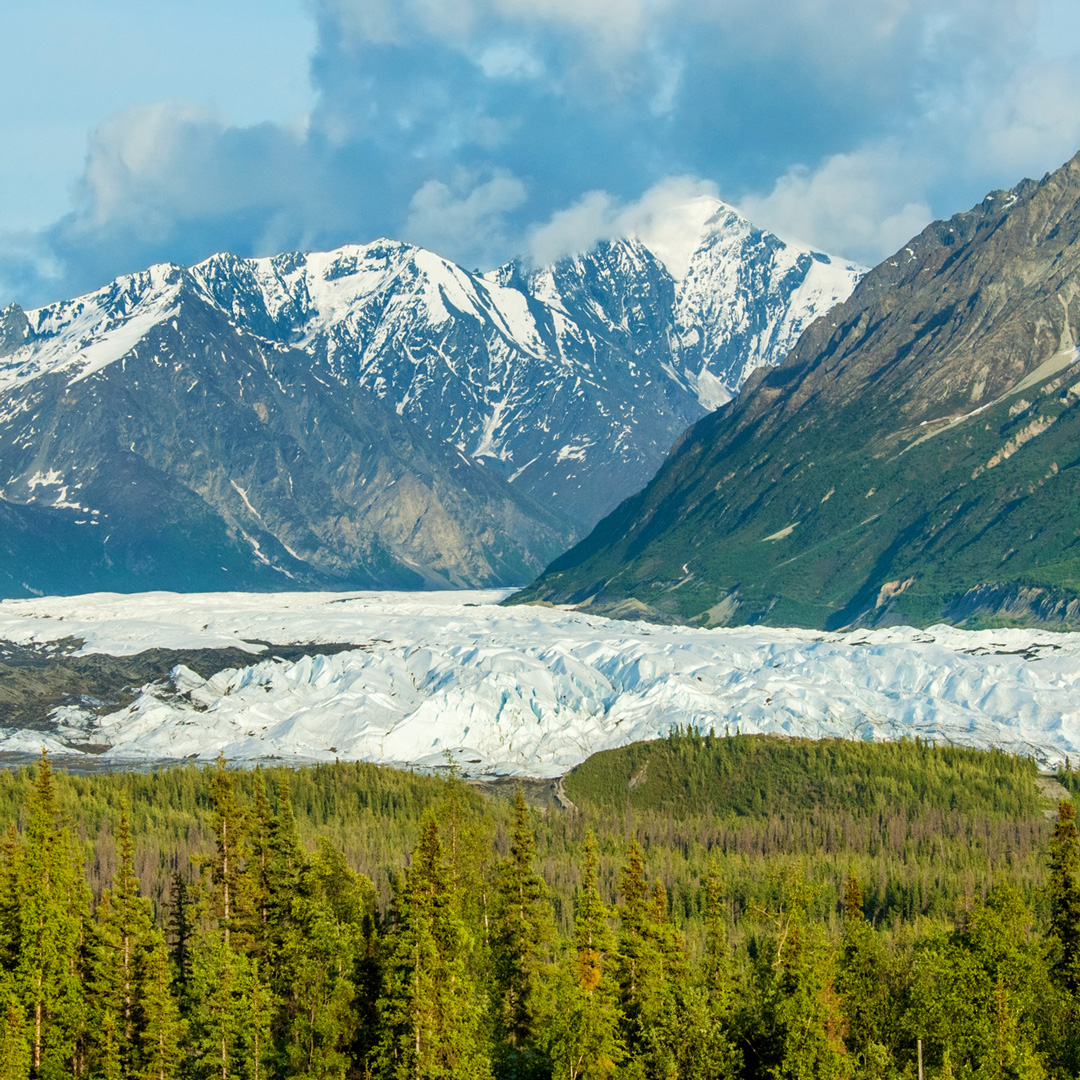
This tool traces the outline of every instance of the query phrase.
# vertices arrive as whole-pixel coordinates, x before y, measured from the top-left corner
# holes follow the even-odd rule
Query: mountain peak
[[[610,612],[631,605],[660,619],[685,619],[713,625],[756,621],[835,628],[856,624],[1007,619],[1080,626],[1080,477],[1074,448],[1080,440],[1080,366],[1076,345],[1080,321],[1080,161],[1074,159],[1042,181],[994,194],[968,212],[930,226],[866,276],[848,300],[808,328],[783,364],[757,375],[735,401],[694,425],[645,491],[624,503],[581,544],[555,562],[524,596]]]
[[[682,281],[688,271],[692,257],[699,248],[711,224],[737,212],[714,195],[700,194],[672,207],[665,207],[664,212],[640,224],[633,233],[663,264],[676,282]]]

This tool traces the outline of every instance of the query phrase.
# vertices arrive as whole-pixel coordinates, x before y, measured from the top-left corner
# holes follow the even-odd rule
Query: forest
[[[1080,1076],[1080,850],[1073,802],[1048,800],[1031,760],[920,742],[872,744],[707,734],[691,730],[592,757],[557,785],[524,781],[512,799],[501,785],[470,784],[451,765],[434,776],[359,763],[232,770],[224,762],[141,773],[65,774],[44,754],[35,766],[0,770],[0,1031],[0,1080],[250,1078],[489,1078],[493,1080],[780,1080],[784,1078],[913,1078],[936,1079]],[[1071,765],[1057,775],[1067,793],[1080,789]]]

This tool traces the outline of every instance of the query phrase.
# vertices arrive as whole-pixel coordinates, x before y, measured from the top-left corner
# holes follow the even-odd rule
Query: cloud
[[[933,217],[968,207],[988,190],[1053,167],[1080,146],[1080,10],[1062,0],[779,0],[376,0],[309,0],[318,40],[310,67],[316,102],[302,125],[234,124],[224,115],[183,102],[147,102],[105,119],[89,140],[85,169],[68,211],[43,231],[0,237],[0,304],[12,296],[30,304],[93,286],[155,260],[194,261],[223,248],[247,255],[399,236],[470,265],[492,265],[524,252],[541,263],[622,231],[645,236],[678,271],[698,214],[718,190],[760,224],[830,251],[872,262],[892,251]]]
[[[670,177],[653,186],[635,201],[624,203],[605,191],[590,191],[571,206],[556,212],[544,223],[531,229],[527,239],[527,254],[538,265],[550,264],[563,256],[588,250],[601,240],[622,236],[636,236],[658,256],[677,280],[684,276],[705,222],[716,210],[719,198],[715,184],[690,177]]]
[[[476,182],[475,176],[462,175],[453,187],[439,180],[429,180],[418,189],[411,199],[409,214],[404,226],[404,239],[434,250],[457,252],[459,260],[475,264],[489,263],[504,253],[507,243],[505,220],[507,213],[518,208],[527,200],[527,190],[521,181],[504,170],[497,170],[487,182]]]
[[[769,192],[763,195],[747,194],[738,200],[741,211],[757,224],[780,235],[872,264],[920,231],[932,218],[931,206],[924,199],[910,196],[925,189],[928,171],[927,163],[905,153],[897,144],[887,143],[829,157],[814,170],[798,164],[779,177]]]

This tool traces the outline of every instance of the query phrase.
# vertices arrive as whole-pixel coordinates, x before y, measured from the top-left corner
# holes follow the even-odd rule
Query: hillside
[[[1037,767],[1033,760],[1000,753],[906,741],[876,744],[833,739],[817,740],[697,732],[693,730],[594,754],[564,777],[565,794],[578,805],[668,814],[682,820],[710,814],[722,819],[798,817],[809,814],[845,813],[863,817],[877,813],[902,814],[909,818],[946,811],[1021,817],[1036,815],[1045,804],[1036,783]]]
[[[931,226],[865,277],[849,300],[809,328],[781,367],[755,373],[736,400],[693,426],[646,489],[626,502],[514,600],[574,604],[585,610],[714,625],[756,622],[830,628],[861,625],[1003,622],[1072,627],[1080,623],[1080,474],[1075,449],[1080,439],[1080,385],[1074,334],[1080,325],[1080,162],[1076,157],[1050,176],[991,196],[969,212]]]

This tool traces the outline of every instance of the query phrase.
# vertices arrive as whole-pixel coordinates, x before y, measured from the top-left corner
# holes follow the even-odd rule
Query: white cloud
[[[888,142],[829,157],[815,169],[796,165],[777,180],[767,195],[747,194],[738,201],[741,211],[754,223],[785,237],[799,240],[830,253],[875,263],[920,231],[933,217],[930,205],[922,196],[931,172],[910,147],[903,148]]]
[[[544,66],[541,60],[531,51],[521,44],[504,41],[485,47],[479,55],[477,62],[484,74],[490,78],[515,80],[536,78],[544,74]]]
[[[438,180],[429,180],[416,191],[411,200],[403,235],[409,241],[455,258],[480,264],[488,262],[493,253],[506,244],[504,216],[524,203],[527,197],[527,189],[521,181],[506,170],[496,170],[490,179],[479,183],[474,175],[463,173],[452,186]]]
[[[974,145],[967,150],[970,156],[982,159],[994,169],[1017,174],[1037,173],[1050,163],[1064,160],[1080,149],[1080,74],[1075,63],[1053,60],[1024,66],[1013,73],[993,98],[980,100],[982,115],[972,131]]]
[[[601,240],[626,236],[636,236],[663,262],[677,280],[684,276],[705,222],[721,206],[715,184],[690,177],[678,176],[665,179],[648,190],[636,201],[623,203],[604,191],[592,191],[570,206],[555,213],[547,222],[532,229],[528,237],[528,255],[537,265],[547,265],[566,255],[588,250]]]

